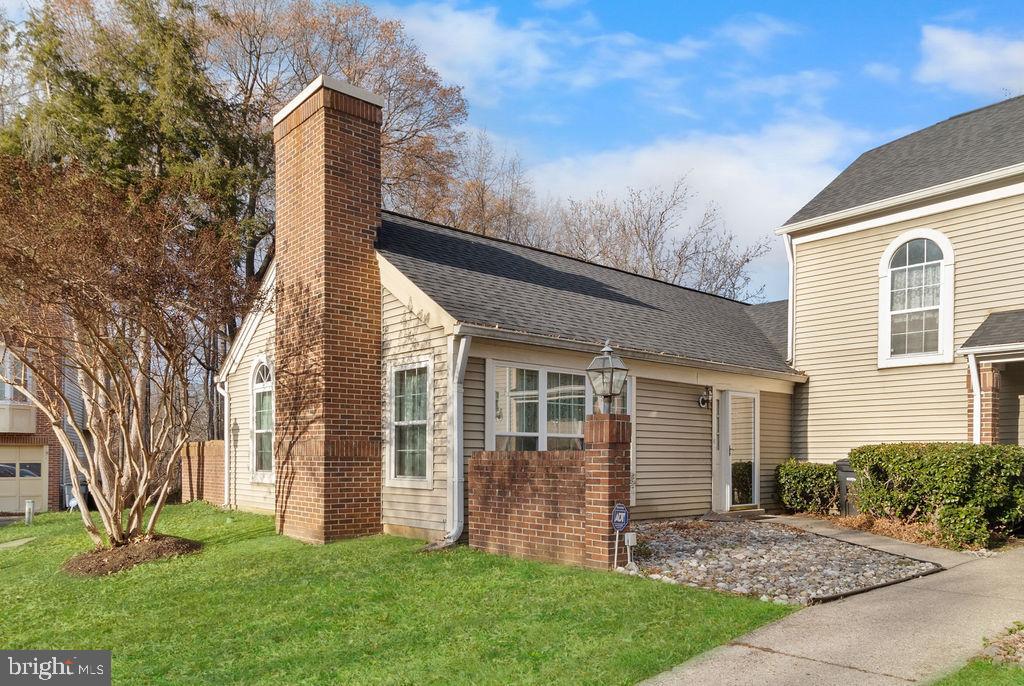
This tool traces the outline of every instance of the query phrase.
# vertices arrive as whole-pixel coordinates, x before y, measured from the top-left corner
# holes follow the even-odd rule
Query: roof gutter
[[[230,507],[229,497],[230,493],[230,439],[231,433],[229,428],[230,410],[230,396],[227,392],[226,385],[226,381],[220,380],[215,383],[216,390],[223,398],[223,410],[224,414],[223,425],[223,441],[224,445],[223,450],[223,505],[225,508]]]
[[[449,337],[449,366],[451,370],[448,392],[449,424],[448,459],[448,468],[449,480],[447,498],[447,511],[450,528],[438,547],[445,547],[456,544],[462,536],[465,520],[464,505],[465,463],[463,455],[464,449],[464,382],[472,337],[465,335],[454,335]]]
[[[798,382],[804,382],[809,377],[799,372],[784,372],[709,361],[662,353],[643,351],[618,346],[618,350],[632,359],[732,373]],[[463,323],[455,325],[455,335],[469,336],[590,353],[594,352],[596,346],[601,346],[600,342],[570,339],[531,333],[506,330],[491,326]]]
[[[1013,165],[898,195],[785,225],[775,230],[776,235],[787,235],[828,224],[851,220],[864,215],[888,210],[904,205],[927,200],[934,197],[958,192],[979,185],[1003,180],[1024,174],[1024,163]]]

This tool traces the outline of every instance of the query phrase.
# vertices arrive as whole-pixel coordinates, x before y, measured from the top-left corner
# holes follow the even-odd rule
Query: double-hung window
[[[0,402],[29,403],[28,398],[12,384],[8,384],[4,379],[8,379],[31,389],[31,371],[12,355],[4,351],[0,360],[2,371],[0,382]]]
[[[395,366],[390,371],[391,409],[390,441],[391,445],[389,474],[390,480],[415,486],[425,487],[430,485],[431,443],[430,409],[431,405],[431,372],[428,360]]]
[[[272,474],[274,465],[274,423],[273,376],[269,365],[265,362],[259,362],[253,376],[252,392],[253,469],[258,474]]]
[[[886,367],[951,362],[953,354],[952,336],[953,292],[953,252],[951,243],[942,233],[926,229],[917,229],[904,233],[895,239],[884,253],[879,265],[879,367]]]
[[[489,378],[490,391],[487,410],[490,416],[488,443],[491,449],[502,451],[578,450],[583,448],[583,427],[586,416],[600,409],[583,371],[538,367],[511,363],[491,362]],[[629,405],[628,381],[624,392],[613,401],[613,412],[627,413]]]

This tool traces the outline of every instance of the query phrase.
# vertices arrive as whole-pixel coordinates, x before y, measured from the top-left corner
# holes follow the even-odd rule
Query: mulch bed
[[[127,570],[137,565],[150,561],[176,557],[197,552],[202,548],[202,544],[196,541],[171,536],[156,535],[121,546],[95,549],[71,557],[62,567],[65,572],[77,576],[103,576]]]
[[[907,542],[933,546],[943,546],[936,526],[923,522],[907,523],[892,519],[878,518],[863,514],[852,516],[833,516],[826,518],[832,523],[841,527],[858,530]]]

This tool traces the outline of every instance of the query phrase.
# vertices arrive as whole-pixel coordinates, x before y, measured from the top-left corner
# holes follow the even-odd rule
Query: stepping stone
[[[35,537],[26,537],[28,538],[16,539],[8,542],[0,543],[0,550],[17,548],[35,540]]]

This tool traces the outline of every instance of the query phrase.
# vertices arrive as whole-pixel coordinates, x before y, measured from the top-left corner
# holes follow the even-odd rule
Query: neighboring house
[[[431,540],[459,536],[465,516],[464,469],[474,450],[571,450],[582,446],[584,418],[596,405],[583,371],[607,338],[631,368],[627,389],[617,408],[634,418],[632,493],[633,517],[700,515],[712,510],[774,506],[774,467],[789,456],[793,389],[806,378],[786,363],[786,309],[776,303],[754,306],[554,254],[397,215],[380,209],[379,99],[339,81],[320,78],[276,117],[277,175],[277,246],[275,262],[264,280],[265,304],[246,317],[218,378],[226,396],[225,505],[277,514],[281,530],[311,541],[381,529]]]
[[[631,503],[634,518],[701,515],[713,510],[775,508],[774,466],[791,455],[820,460],[840,459],[854,446],[877,440],[1016,440],[1024,378],[1013,360],[1024,358],[1024,312],[991,313],[1023,306],[1024,254],[1016,245],[1024,212],[1024,99],[1013,100],[949,120],[865,154],[782,228],[792,265],[790,301],[751,305],[380,210],[380,98],[347,84],[321,76],[275,117],[277,234],[276,258],[264,280],[265,301],[246,317],[217,379],[225,398],[224,505],[275,514],[281,532],[314,542],[382,530],[432,540],[460,537],[466,514],[465,465],[475,450],[572,450],[582,445],[583,420],[595,407],[584,369],[607,337],[631,369],[626,392],[615,409],[633,416]]]
[[[19,513],[24,511],[26,500],[32,500],[36,512],[58,509],[63,506],[63,485],[69,482],[68,460],[45,416],[14,388],[0,381],[0,513]],[[10,356],[2,355],[0,363],[12,367],[18,364]],[[69,394],[76,412],[81,412],[80,402],[76,402],[77,395]],[[7,370],[8,375],[19,376],[18,370],[12,368]]]
[[[1021,396],[1024,392],[1024,202],[1024,98],[1019,97],[957,116],[864,153],[777,232],[784,235],[791,259],[792,364],[809,378],[796,392],[793,446],[798,457],[827,461],[844,458],[852,447],[870,442],[929,441],[1021,442]]]

